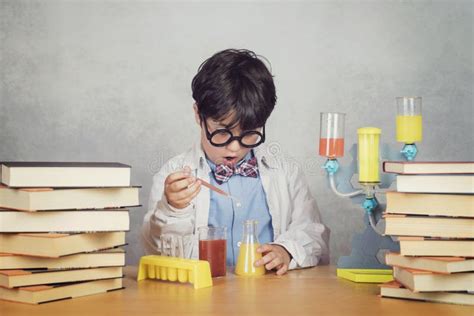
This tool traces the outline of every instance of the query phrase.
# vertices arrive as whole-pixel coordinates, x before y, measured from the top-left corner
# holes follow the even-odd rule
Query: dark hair
[[[231,115],[235,114],[229,125],[232,128],[238,124],[243,131],[262,127],[270,115],[276,103],[276,94],[272,75],[260,58],[252,51],[241,49],[227,49],[215,54],[200,65],[198,72],[192,81],[192,87],[193,97],[196,102],[199,113],[203,118],[211,118],[217,121],[225,119]]]

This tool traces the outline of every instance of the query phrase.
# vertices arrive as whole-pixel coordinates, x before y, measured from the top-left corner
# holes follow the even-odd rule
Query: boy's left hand
[[[287,250],[282,246],[274,244],[264,244],[257,248],[257,252],[262,253],[263,257],[255,262],[254,265],[257,267],[264,265],[267,270],[277,269],[276,275],[282,275],[286,273],[288,269],[291,258]]]

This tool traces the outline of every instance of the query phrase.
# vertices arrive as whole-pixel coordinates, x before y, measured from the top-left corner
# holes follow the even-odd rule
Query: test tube
[[[329,159],[335,159],[344,155],[344,137],[345,113],[333,112],[321,112],[320,117],[320,130],[319,151],[319,155],[326,157]]]
[[[379,145],[380,139],[381,129],[373,127],[365,127],[357,129],[358,137],[358,155],[359,177],[359,182],[364,183],[375,183],[380,182],[379,171]]]
[[[403,143],[408,144],[413,144],[422,141],[422,97],[397,97],[396,100],[397,105],[396,128],[396,140]]]

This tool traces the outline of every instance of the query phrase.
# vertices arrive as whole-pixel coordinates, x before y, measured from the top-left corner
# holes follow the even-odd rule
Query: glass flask
[[[263,265],[259,267],[255,267],[254,262],[262,258],[262,254],[257,252],[257,249],[260,245],[257,236],[257,228],[258,222],[255,220],[246,220],[243,224],[243,234],[242,240],[240,246],[239,254],[237,264],[235,270],[235,274],[242,276],[259,276],[265,274],[265,269]]]

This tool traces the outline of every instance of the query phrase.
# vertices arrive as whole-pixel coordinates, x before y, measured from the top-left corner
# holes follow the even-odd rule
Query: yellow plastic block
[[[207,261],[164,256],[152,255],[148,256],[143,256],[140,260],[137,281],[140,281],[146,279],[158,279],[176,282],[184,283],[188,282],[194,285],[195,289],[203,288],[212,286],[212,280],[209,262]]]
[[[354,282],[361,283],[383,283],[388,282],[393,280],[392,271],[391,269],[337,269],[337,276]]]

